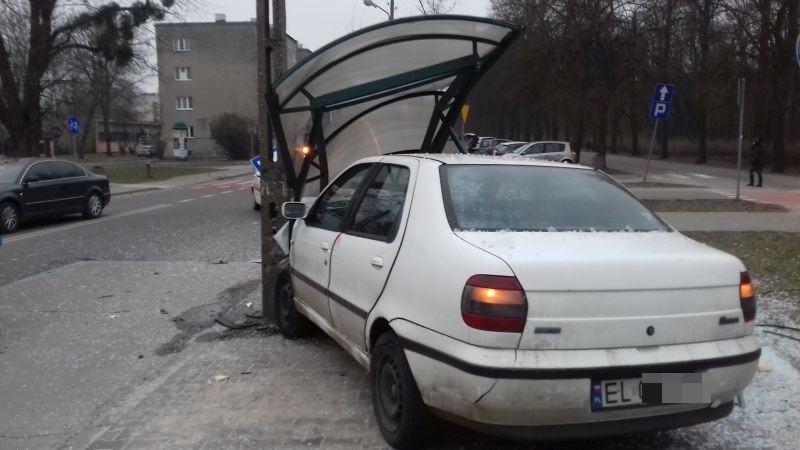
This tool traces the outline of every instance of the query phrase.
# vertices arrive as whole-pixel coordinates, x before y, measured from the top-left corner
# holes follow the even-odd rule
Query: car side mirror
[[[291,220],[298,219],[304,219],[307,213],[307,209],[305,204],[301,202],[285,202],[282,206],[281,212],[284,218]]]

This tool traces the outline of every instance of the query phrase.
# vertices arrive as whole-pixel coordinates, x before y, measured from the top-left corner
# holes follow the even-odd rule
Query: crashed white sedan
[[[287,337],[300,337],[315,323],[368,369],[376,422],[387,442],[396,447],[422,447],[435,429],[435,416],[494,433],[518,437],[556,439],[678,427],[722,418],[731,412],[735,399],[752,380],[761,351],[752,336],[755,307],[753,287],[740,260],[695,242],[674,231],[607,175],[584,167],[539,161],[469,156],[452,128],[472,87],[522,32],[519,26],[486,18],[438,15],[394,20],[356,31],[316,51],[278,79],[265,97],[292,201],[283,205],[284,216],[292,220],[276,235],[288,257],[265,310]],[[278,215],[271,202],[269,216]]]
[[[760,350],[752,335],[755,312],[754,290],[743,265],[737,258],[696,242],[671,229],[610,177],[588,168],[541,162],[512,161],[457,155],[408,155],[364,158],[345,170],[319,197],[307,213],[305,203],[284,204],[284,214],[294,219],[289,269],[284,276],[276,309],[280,329],[287,337],[303,336],[310,322],[320,327],[370,371],[370,383],[376,420],[387,442],[396,446],[418,445],[433,431],[430,414],[490,432],[520,437],[549,438],[601,435],[685,426],[722,418],[731,413],[735,398],[753,379]]]

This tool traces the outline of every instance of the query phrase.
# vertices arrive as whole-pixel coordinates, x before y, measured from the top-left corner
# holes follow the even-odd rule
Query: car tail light
[[[745,322],[752,321],[755,319],[756,313],[756,305],[755,288],[747,272],[741,272],[740,277],[740,284],[739,288],[741,309],[742,309]]]
[[[524,290],[515,276],[474,275],[467,281],[462,296],[461,308],[463,321],[472,328],[488,331],[521,333],[523,331],[527,315],[527,302]]]

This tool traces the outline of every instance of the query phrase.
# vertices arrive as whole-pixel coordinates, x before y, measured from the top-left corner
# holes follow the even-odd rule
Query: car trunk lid
[[[456,232],[460,238],[503,259],[510,266],[526,293],[528,305],[527,322],[519,344],[520,349],[574,349],[652,346],[717,340],[742,336],[749,332],[743,319],[739,299],[739,281],[743,266],[736,258],[689,239],[675,232],[627,233],[617,232]]]

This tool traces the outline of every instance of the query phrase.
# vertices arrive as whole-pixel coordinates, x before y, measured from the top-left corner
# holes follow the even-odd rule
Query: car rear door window
[[[53,176],[50,162],[39,162],[30,166],[25,176],[25,179],[35,178],[38,181],[47,181],[53,179]]]
[[[53,179],[73,178],[83,175],[82,170],[79,173],[79,168],[73,164],[68,162],[59,161],[55,161],[48,164],[52,164],[52,173]]]
[[[611,178],[597,171],[547,167],[508,165],[442,165],[442,185],[448,219],[452,228],[458,230],[493,231],[527,231],[550,232],[577,231],[669,231],[667,227],[634,197],[616,184]]]
[[[373,164],[360,164],[349,169],[344,173],[323,193],[306,221],[306,225],[318,227],[333,231],[339,231],[342,225],[350,205],[359,187],[363,182]]]
[[[355,211],[354,217],[348,232],[365,237],[383,240],[388,242],[393,240],[400,222],[405,201],[410,175],[410,171],[407,167],[392,165],[382,165],[368,183],[360,203]]]

